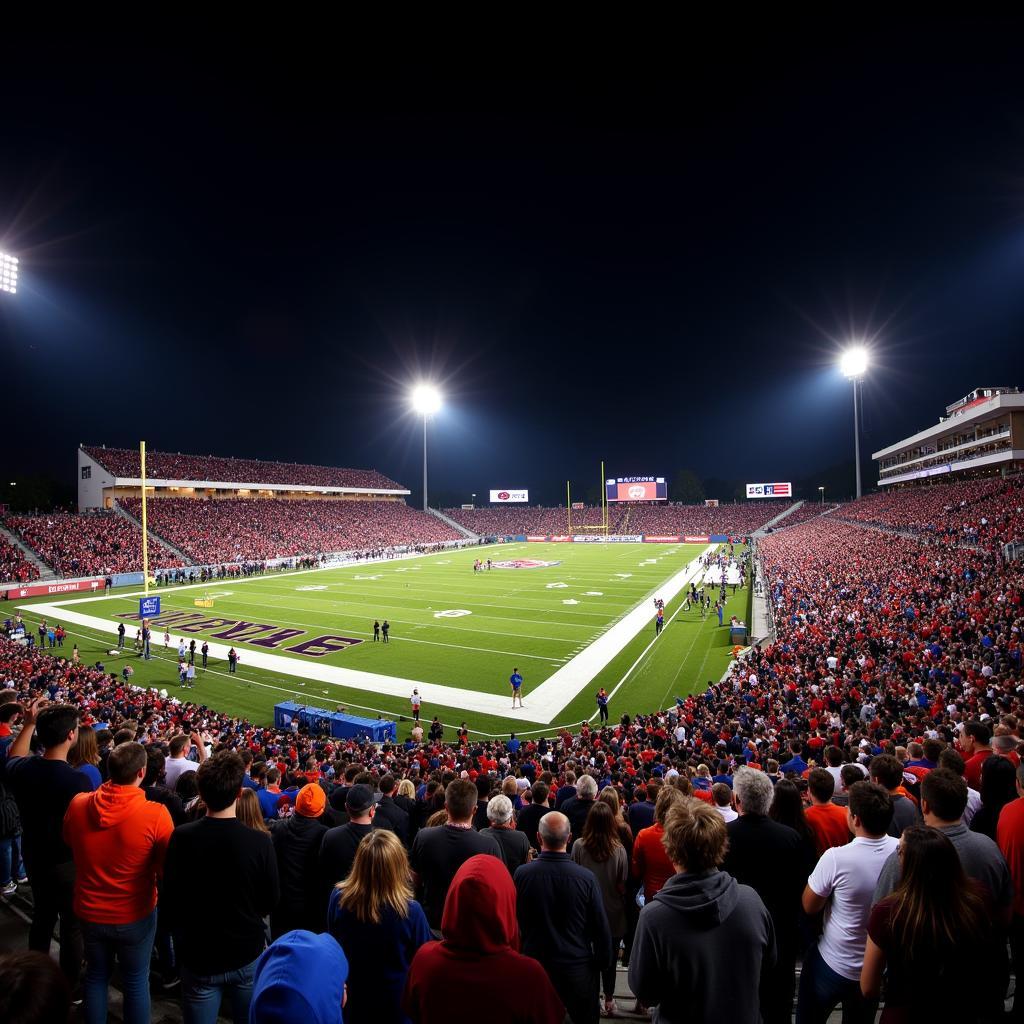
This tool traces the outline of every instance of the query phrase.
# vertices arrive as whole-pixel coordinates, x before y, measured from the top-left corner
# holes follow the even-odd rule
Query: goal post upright
[[[570,537],[572,535],[571,522],[571,497],[570,482],[567,478],[566,484],[567,502],[567,533]]]
[[[601,462],[601,470],[600,489],[599,493],[602,513],[602,522],[603,532],[606,537],[608,536],[608,512],[607,491],[605,473],[605,464],[603,460]]]

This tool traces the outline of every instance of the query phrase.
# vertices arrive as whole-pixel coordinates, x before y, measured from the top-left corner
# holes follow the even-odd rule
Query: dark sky
[[[767,22],[709,30],[608,31],[599,44],[567,34],[536,45],[487,32],[472,45],[447,47],[319,33],[249,42],[203,36],[203,44],[154,36],[128,43],[8,36],[1,73],[6,99],[0,138],[0,244],[22,257],[22,290],[0,298],[0,335],[7,420],[2,470],[43,469],[71,480],[77,441],[131,446],[143,435],[153,448],[375,467],[418,489],[421,434],[403,396],[421,374],[441,381],[448,404],[431,428],[432,486],[464,500],[491,487],[524,487],[551,501],[571,476],[579,487],[596,484],[601,457],[611,474],[666,474],[687,466],[706,476],[794,480],[849,457],[852,441],[850,390],[833,362],[847,337],[870,338],[875,363],[865,389],[865,446],[871,451],[935,421],[945,405],[977,385],[1024,384],[1024,101],[1017,22]]]

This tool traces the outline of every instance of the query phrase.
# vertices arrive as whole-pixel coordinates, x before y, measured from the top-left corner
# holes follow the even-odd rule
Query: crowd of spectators
[[[732,666],[726,678],[651,714],[622,714],[616,724],[505,741],[409,730],[399,743],[379,746],[276,730],[126,685],[114,675],[0,641],[0,761],[17,804],[37,915],[33,948],[43,948],[60,916],[73,944],[77,920],[87,948],[86,1003],[105,1002],[111,955],[120,955],[127,1002],[142,998],[150,946],[165,980],[181,979],[183,1000],[196,1019],[223,995],[252,1008],[252,1021],[275,1020],[302,1004],[313,1020],[342,1020],[336,996],[347,972],[347,1021],[450,1020],[452,996],[487,1008],[488,1019],[589,1022],[615,1012],[614,967],[621,960],[640,1009],[654,1007],[659,1020],[791,1020],[823,1022],[840,1002],[847,1020],[871,1020],[885,979],[884,1022],[923,1018],[1001,1020],[1010,971],[1024,971],[1024,695],[1020,642],[1024,572],[998,557],[994,537],[974,546],[942,545],[837,521],[833,513],[766,537],[759,545],[764,584],[775,611],[777,637]],[[96,869],[105,840],[84,810],[89,799],[125,833],[119,848],[133,849],[145,819],[152,849],[126,902],[131,882]],[[96,732],[99,790],[84,771],[55,769],[70,753],[84,727]],[[25,739],[11,742],[18,725],[37,730],[50,767],[45,779]],[[189,893],[218,893],[216,918],[197,914]],[[166,820],[123,789],[137,787],[166,810]],[[80,956],[62,963],[69,984],[77,984]],[[117,945],[129,929],[145,958]],[[48,714],[29,704],[39,694],[59,706]],[[313,1014],[334,999],[335,1017]],[[275,942],[264,951],[263,918]],[[175,942],[160,943],[161,919]],[[138,818],[109,810],[131,804]]]
[[[8,542],[4,537],[0,536],[0,583],[26,583],[38,578],[39,573],[35,565],[28,561],[20,550]]]
[[[114,512],[99,511],[80,514],[60,512],[36,515],[10,515],[5,520],[5,526],[17,535],[59,576],[72,577],[142,571],[142,543],[140,527]],[[180,558],[157,541],[150,544],[150,565],[156,567],[174,567],[184,564]]]
[[[409,507],[403,501],[250,499],[208,499],[162,498],[147,502],[147,524],[151,532],[178,548],[197,564],[255,561],[332,552],[390,548],[402,545],[430,544],[462,539],[459,533],[434,516]],[[141,499],[122,499],[123,508],[137,518],[141,515]]]
[[[924,537],[955,543],[982,544],[1000,544],[1019,538],[1024,531],[1024,480],[985,479],[915,487],[892,488],[884,492],[869,495],[842,507],[836,515],[850,521],[903,531]]]
[[[147,451],[147,478],[153,479],[224,482],[244,484],[266,484],[329,487],[350,487],[401,490],[401,485],[375,470],[353,469],[239,458]],[[135,479],[140,477],[140,459],[138,450],[87,446],[83,448],[86,453],[116,477]]]
[[[773,529],[786,529],[809,521],[825,514],[833,514],[840,506],[836,504],[809,501],[805,501],[801,506],[788,513]]]
[[[722,504],[716,507],[662,503],[613,503],[608,506],[609,533],[636,535],[686,535],[707,536],[713,534],[736,536],[748,535],[790,506],[790,502],[768,500]],[[461,525],[480,535],[565,535],[570,533],[570,516],[565,507],[510,506],[473,509],[449,508],[443,512]],[[571,532],[593,532],[592,528],[602,525],[603,510],[595,505],[571,510]]]

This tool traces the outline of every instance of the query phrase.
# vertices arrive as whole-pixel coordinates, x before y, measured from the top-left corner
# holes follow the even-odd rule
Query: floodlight
[[[17,284],[19,265],[19,259],[0,250],[0,291],[16,294]]]
[[[427,416],[437,412],[441,406],[441,396],[437,388],[429,384],[419,384],[412,391],[412,404],[415,411],[420,415]]]
[[[841,372],[848,378],[860,378],[864,376],[868,365],[868,351],[862,346],[856,346],[845,351],[842,355],[840,362]]]

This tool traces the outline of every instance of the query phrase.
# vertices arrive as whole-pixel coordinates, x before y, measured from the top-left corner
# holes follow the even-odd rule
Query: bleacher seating
[[[329,487],[350,487],[398,490],[403,486],[376,471],[215,456],[205,456],[147,451],[147,478],[154,479],[201,481]],[[138,478],[141,472],[138,450],[84,446],[82,450],[117,477]]]
[[[0,536],[0,582],[7,583],[27,583],[39,577],[38,568],[25,558],[21,551],[11,544],[4,538]]]

